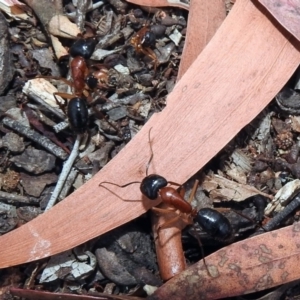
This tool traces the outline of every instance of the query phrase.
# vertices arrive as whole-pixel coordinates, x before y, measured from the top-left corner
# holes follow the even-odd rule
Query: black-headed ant
[[[97,42],[95,38],[83,38],[79,37],[70,48],[70,55],[73,57],[70,63],[70,73],[72,81],[62,78],[47,76],[43,78],[49,78],[61,80],[73,88],[73,94],[63,93],[55,93],[54,96],[58,105],[64,112],[67,115],[71,129],[77,134],[83,133],[87,130],[88,124],[88,103],[92,102],[89,91],[94,89],[107,80],[108,79],[104,78],[106,69],[103,67],[101,68],[102,74],[101,72],[102,77],[99,76],[100,70],[95,71],[95,75],[89,71],[86,61],[86,59],[90,58],[95,48]],[[65,101],[63,104],[58,101],[57,96],[62,97]]]
[[[131,46],[133,46],[137,54],[143,54],[153,60],[154,64],[154,69],[155,71],[158,65],[158,61],[157,57],[155,53],[150,47],[153,47],[155,44],[156,37],[154,33],[151,31],[151,27],[149,26],[144,26],[135,34],[131,37],[130,42]]]
[[[195,184],[188,201],[183,200],[184,190],[181,184],[166,180],[164,177],[156,174],[152,174],[148,175],[149,166],[153,158],[153,154],[150,136],[151,128],[149,131],[149,142],[151,154],[150,158],[146,167],[146,177],[141,181],[136,181],[121,185],[114,183],[105,181],[100,183],[99,186],[103,187],[123,201],[136,201],[134,200],[126,200],[121,197],[106,187],[104,184],[111,184],[123,188],[133,184],[139,183],[141,193],[150,200],[155,200],[161,198],[162,202],[170,206],[170,209],[163,209],[154,207],[151,209],[159,213],[167,213],[173,210],[179,211],[178,216],[168,221],[160,226],[158,230],[168,227],[179,219],[181,219],[188,225],[194,224],[196,221],[202,228],[202,229],[215,238],[222,241],[230,240],[233,236],[233,229],[228,219],[218,211],[211,208],[203,208],[197,211],[197,209],[193,208],[190,203],[193,198],[198,186],[198,182]],[[203,258],[203,261],[209,275],[211,275],[206,264],[201,241],[198,239],[200,245]],[[171,185],[179,187],[176,189]]]

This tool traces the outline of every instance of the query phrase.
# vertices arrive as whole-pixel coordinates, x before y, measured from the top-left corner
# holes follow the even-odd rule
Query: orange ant
[[[68,118],[71,129],[77,134],[83,133],[87,130],[88,124],[88,102],[93,102],[88,92],[100,86],[103,87],[108,80],[107,70],[101,64],[101,67],[97,66],[98,70],[91,73],[90,72],[86,62],[86,59],[90,58],[94,50],[97,41],[93,38],[79,38],[72,46],[70,49],[70,54],[73,58],[70,64],[70,70],[72,81],[68,80],[64,78],[48,76],[42,77],[45,78],[57,79],[62,81],[73,88],[73,94],[63,93],[58,92],[54,94],[55,99],[60,108],[64,111]],[[60,103],[56,96],[64,97],[64,104]],[[70,101],[67,103],[67,98]],[[67,112],[65,108],[65,107],[67,107]],[[104,82],[104,84],[99,84]]]
[[[141,181],[135,181],[122,185],[110,182],[103,181],[99,185],[108,190],[114,194],[119,198],[124,201],[129,201],[122,198],[110,190],[102,184],[109,184],[117,186],[121,188],[126,187],[130,185],[139,183],[141,192],[146,197],[151,200],[155,200],[160,197],[164,203],[179,210],[180,212],[188,215],[192,218],[196,216],[196,210],[192,208],[189,202],[185,201],[183,198],[184,190],[182,187],[182,185],[171,181],[167,181],[164,177],[156,174],[152,174],[148,175],[148,170],[153,157],[152,144],[151,146],[150,137],[152,127],[149,131],[149,142],[151,153],[151,155],[146,167],[146,177]],[[173,185],[178,187],[180,191],[172,187],[167,185]]]
[[[187,225],[194,224],[196,221],[205,231],[216,239],[224,241],[230,240],[233,236],[233,229],[228,219],[222,214],[216,210],[209,208],[203,208],[197,211],[197,209],[193,208],[190,203],[195,195],[198,185],[198,181],[196,181],[193,188],[188,201],[183,200],[184,190],[182,185],[171,181],[167,181],[164,177],[156,174],[152,174],[148,175],[149,166],[153,158],[153,152],[150,137],[151,128],[149,131],[149,142],[151,155],[146,167],[146,177],[141,181],[135,181],[122,185],[110,182],[103,181],[99,185],[106,189],[120,199],[124,201],[135,201],[133,200],[125,200],[102,184],[111,184],[123,188],[136,183],[140,184],[140,192],[150,200],[155,200],[161,198],[162,202],[170,206],[170,209],[164,209],[153,207],[152,210],[162,213],[168,213],[172,210],[178,210],[179,214],[174,218],[161,225],[158,230],[168,227],[179,219],[182,219]],[[204,265],[209,275],[211,275],[206,264],[201,241],[198,239],[201,249]],[[169,185],[178,186],[177,190]]]
[[[150,26],[144,26],[130,39],[130,43],[134,48],[138,55],[139,54],[143,54],[152,59],[154,63],[154,70],[156,70],[158,64],[158,60],[156,55],[154,51],[149,47],[152,47],[155,43],[156,37],[154,33],[151,30]]]

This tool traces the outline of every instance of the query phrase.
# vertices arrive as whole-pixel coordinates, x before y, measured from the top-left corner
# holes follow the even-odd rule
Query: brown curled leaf
[[[179,80],[194,61],[210,40],[213,36],[225,18],[226,14],[224,3],[224,1],[220,0],[215,1],[199,0],[191,0],[189,14],[187,30],[187,34],[185,42],[181,60],[178,74],[177,81]],[[201,18],[197,17],[201,14]]]
[[[300,250],[298,246],[300,235],[300,222],[290,226],[271,232],[265,233],[231,245],[224,248],[214,253],[206,258],[206,262],[212,276],[209,276],[203,264],[202,260],[169,281],[157,290],[152,296],[148,297],[149,300],[175,299],[186,299],[186,295],[189,295],[188,300],[199,299],[200,294],[202,299],[214,299],[228,297],[260,291],[293,281],[300,278],[300,270],[298,266],[300,255]]]
[[[152,227],[156,250],[157,260],[159,267],[160,275],[163,280],[168,280],[175,275],[179,273],[186,269],[186,264],[182,246],[181,235],[181,231],[186,225],[180,220],[178,220],[167,227],[158,229],[169,221],[177,217],[178,215],[175,211],[171,211],[163,214],[153,211],[152,214]],[[162,204],[159,205],[159,208],[166,209],[171,208]]]

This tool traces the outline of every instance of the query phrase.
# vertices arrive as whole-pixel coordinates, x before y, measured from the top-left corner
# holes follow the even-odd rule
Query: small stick
[[[56,186],[48,203],[45,209],[45,211],[49,210],[55,203],[63,187],[65,182],[78,155],[79,151],[79,147],[81,138],[81,134],[78,134],[71,153],[68,159],[64,164],[62,171],[58,180]]]
[[[97,9],[104,5],[107,2],[103,1],[98,1],[100,2],[95,3],[90,7],[87,8],[87,12],[89,12]],[[77,12],[75,10],[74,12],[66,13],[66,16],[70,19],[72,20],[76,18],[76,16]]]
[[[278,213],[265,225],[263,227],[265,231],[270,231],[274,229],[283,221],[293,212],[298,208],[300,207],[300,191],[293,199],[283,210]]]
[[[2,121],[4,125],[18,132],[33,141],[37,143],[43,147],[51,153],[57,157],[63,160],[67,158],[68,154],[61,148],[56,145],[52,142],[46,137],[40,134],[28,127],[23,125],[19,122],[7,117],[5,117]]]
[[[28,197],[16,194],[0,191],[0,201],[4,201],[9,204],[17,204],[15,203],[30,204],[30,203],[35,204],[39,202],[33,198]]]
[[[73,167],[69,174],[61,191],[58,198],[59,201],[63,200],[68,194],[78,174],[78,170],[74,168]]]
[[[78,1],[77,2],[76,19],[76,24],[81,32],[84,32],[85,17],[88,9],[89,3],[88,1],[84,0],[80,0]]]

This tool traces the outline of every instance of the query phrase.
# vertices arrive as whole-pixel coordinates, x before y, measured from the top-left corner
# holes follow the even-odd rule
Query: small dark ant
[[[171,181],[167,181],[164,177],[156,174],[152,174],[148,175],[149,166],[153,158],[153,152],[150,137],[152,127],[149,131],[149,142],[151,153],[151,155],[146,167],[146,177],[141,181],[135,181],[122,185],[105,181],[100,183],[99,185],[106,189],[122,200],[125,201],[135,201],[133,200],[125,200],[102,184],[111,184],[123,188],[133,184],[140,183],[140,192],[150,200],[155,200],[160,197],[163,203],[180,212],[178,216],[161,225],[158,230],[168,227],[179,219],[181,219],[188,225],[194,224],[196,222],[209,234],[220,240],[225,241],[230,240],[233,236],[233,229],[228,219],[218,211],[210,208],[203,208],[197,211],[197,209],[193,208],[190,203],[193,198],[198,186],[198,180],[195,184],[188,201],[185,201],[183,197],[184,191],[182,185]],[[206,263],[201,241],[198,239],[200,245],[205,267],[209,275],[211,275],[209,271]],[[160,213],[167,213],[171,211],[171,209],[164,209],[153,207],[152,209]],[[176,189],[169,185],[177,186],[179,188]]]
[[[58,79],[61,80],[73,88],[73,94],[63,93],[54,93],[54,96],[58,105],[64,112],[67,115],[71,129],[77,134],[82,134],[87,130],[88,124],[88,102],[92,102],[91,98],[89,94],[89,89],[93,89],[99,86],[98,80],[104,81],[104,70],[101,78],[98,72],[95,71],[95,76],[90,74],[86,61],[93,53],[95,46],[95,39],[91,38],[83,39],[85,38],[79,38],[70,49],[70,53],[73,58],[70,64],[70,70],[72,81],[66,80],[68,79],[48,76],[46,78]],[[66,100],[62,105],[58,100],[56,96],[60,96]],[[70,99],[68,103],[66,99]],[[67,112],[65,108],[65,107],[67,107]]]
[[[102,73],[98,70],[91,73],[88,68],[87,61],[92,55],[98,42],[96,37],[91,35],[91,32],[86,34],[79,34],[75,41],[69,49],[69,54],[72,58],[70,62],[70,76],[72,80],[68,80],[60,77],[46,76],[42,76],[40,77],[60,80],[72,87],[72,94],[64,93],[54,93],[55,100],[59,106],[67,116],[71,129],[77,134],[82,134],[87,130],[89,118],[88,107],[88,103],[94,102],[89,92],[97,87],[102,87],[101,84],[108,81],[108,79],[104,78],[105,74],[105,70],[101,69]],[[57,96],[64,98],[64,103],[59,102]]]
[[[152,32],[150,26],[144,26],[130,39],[130,43],[134,48],[138,55],[139,54],[143,54],[152,59],[154,63],[154,70],[156,70],[158,64],[158,60],[156,55],[154,51],[150,48],[154,46],[156,38],[155,34]]]

